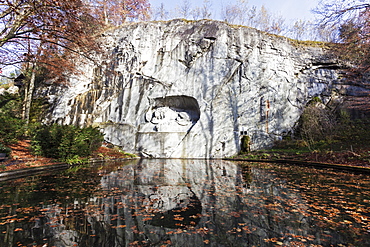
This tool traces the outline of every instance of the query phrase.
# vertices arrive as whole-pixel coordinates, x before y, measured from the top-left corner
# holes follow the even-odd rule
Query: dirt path
[[[0,172],[28,168],[45,166],[58,164],[62,163],[52,159],[33,155],[30,149],[30,140],[22,140],[17,143],[9,146],[12,149],[11,158],[4,161],[0,163]],[[94,152],[91,158],[98,159],[121,159],[128,158],[129,156],[116,150],[105,147],[101,147]]]

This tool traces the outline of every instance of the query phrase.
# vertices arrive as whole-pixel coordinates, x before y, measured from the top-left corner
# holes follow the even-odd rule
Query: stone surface
[[[55,106],[49,117],[49,121],[64,124],[93,125],[100,126],[105,134],[105,139],[129,152],[140,152],[143,156],[156,157],[171,157],[214,158],[234,155],[240,152],[242,135],[249,135],[251,142],[251,149],[259,149],[269,147],[277,140],[291,131],[298,120],[304,107],[311,98],[318,96],[325,102],[330,101],[333,89],[338,83],[338,65],[325,55],[323,48],[299,44],[286,38],[267,34],[251,28],[229,25],[222,22],[205,20],[194,22],[182,20],[174,20],[167,22],[145,22],[126,25],[108,32],[104,36],[104,46],[105,54],[98,65],[86,64],[80,68],[85,73],[77,78],[71,78],[69,87],[59,91],[51,99]]]
[[[2,95],[6,93],[13,94],[17,94],[19,90],[20,89],[16,86],[10,86],[10,87],[6,89],[4,88],[0,88],[0,95]]]

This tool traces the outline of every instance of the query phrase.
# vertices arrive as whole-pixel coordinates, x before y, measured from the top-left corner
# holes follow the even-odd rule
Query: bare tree
[[[257,8],[256,6],[252,6],[246,13],[247,18],[246,23],[246,25],[253,27],[256,25],[256,21],[258,13]]]
[[[177,6],[177,11],[180,17],[187,19],[190,17],[192,11],[191,4],[189,0],[183,0],[181,5],[179,6]]]
[[[316,143],[322,140],[325,140],[330,143],[334,137],[334,130],[337,123],[335,113],[320,102],[312,102],[306,106],[302,115],[299,122],[299,132],[302,139],[306,141],[310,149],[314,147]]]
[[[313,30],[312,32],[312,36],[314,40],[318,40],[326,42],[335,42],[337,38],[336,39],[336,35],[338,28],[338,27],[331,25],[328,26],[324,25],[316,25],[312,24],[311,26]]]
[[[75,60],[76,56],[83,56],[90,58],[90,54],[99,50],[99,47],[96,41],[97,35],[103,28],[103,24],[102,20],[106,21],[108,18],[116,16],[115,10],[107,8],[102,8],[104,11],[99,12],[99,3],[108,4],[108,0],[0,0],[0,68],[11,65],[20,65],[24,70],[24,74],[28,75],[28,83],[25,88],[25,106],[24,117],[27,121],[29,117],[29,110],[32,100],[32,95],[34,90],[37,71],[41,68],[47,71],[47,76],[55,82],[64,80],[67,74],[75,73]],[[119,1],[123,6],[121,10],[126,12],[125,18],[133,18],[145,13],[147,0],[110,0],[115,2]]]
[[[283,32],[284,32],[286,28],[285,27],[285,19],[281,16],[276,16],[271,20],[269,32],[273,33],[274,34],[279,35]]]
[[[212,4],[210,0],[203,0],[203,5],[200,7],[195,7],[192,11],[192,15],[194,20],[201,19],[210,19],[212,15],[211,10]]]
[[[159,7],[156,8],[154,15],[154,20],[167,20],[169,17],[169,13],[166,9],[164,5],[164,3],[161,3]]]
[[[201,14],[202,16],[201,11],[202,11],[200,7],[195,7],[191,12],[193,19],[196,20],[201,19]]]
[[[266,32],[277,34],[281,34],[285,29],[285,20],[282,16],[276,15],[274,15],[270,12],[268,10],[264,5],[262,5],[259,11],[255,12],[254,17],[254,27]]]
[[[271,16],[269,12],[267,10],[264,5],[262,5],[258,13],[257,18],[256,25],[255,27],[263,31],[269,32],[270,30]]]
[[[237,5],[228,5],[222,8],[222,19],[227,22],[229,23],[236,24],[238,19],[240,15],[240,10]]]
[[[320,24],[328,25],[333,23],[340,24],[346,23],[348,20],[352,20],[357,19],[369,10],[370,6],[370,3],[367,3],[363,0],[355,0],[351,1],[345,0],[321,0],[317,8],[314,9],[313,12],[321,16],[320,20]]]
[[[281,16],[273,15],[263,6],[258,10],[256,6],[249,6],[247,0],[238,0],[236,4],[229,4],[222,8],[222,18],[227,22],[234,24],[247,25],[258,29],[264,31],[276,34],[282,33],[285,29],[285,19]]]
[[[348,1],[344,0],[323,0],[320,4],[314,11],[315,13],[320,15],[321,17],[318,23],[319,28],[323,26],[333,31],[331,35],[335,37],[335,41],[339,43],[334,50],[342,59],[346,59],[354,64],[355,68],[351,71],[353,76],[352,78],[359,78],[363,75],[370,72],[370,5],[369,1],[359,0]]]
[[[212,10],[212,4],[210,0],[203,0],[203,4],[201,8],[201,18],[204,19],[208,19],[212,17],[212,13],[211,8]]]
[[[292,37],[298,40],[300,40],[307,31],[307,22],[303,20],[296,20],[290,30],[291,36]]]
[[[250,7],[248,5],[248,1],[246,0],[238,0],[237,3],[233,4],[229,4],[225,6],[222,7],[221,16],[223,20],[229,23],[242,25],[246,24],[248,17],[248,12],[250,11]]]
[[[74,54],[86,55],[92,50],[97,48],[94,37],[94,33],[99,30],[98,23],[89,15],[89,11],[80,0],[59,1],[51,0],[35,1],[37,0],[8,0],[6,1],[1,1],[0,10],[0,20],[1,24],[0,39],[0,66],[3,67],[9,65],[18,65],[22,64],[25,70],[24,74],[29,74],[29,83],[26,85],[24,118],[28,121],[29,117],[29,113],[35,82],[37,66],[41,66],[48,69],[50,76],[61,79],[65,75],[64,71],[68,70],[72,71],[73,65],[72,58]]]

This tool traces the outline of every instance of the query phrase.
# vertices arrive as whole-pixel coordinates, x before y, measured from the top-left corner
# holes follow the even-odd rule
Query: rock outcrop
[[[286,38],[268,34],[251,28],[229,25],[222,22],[206,20],[191,22],[184,20],[175,20],[167,22],[145,22],[126,25],[106,33],[104,37],[104,48],[106,57],[101,59],[99,65],[86,64],[80,68],[85,74],[71,79],[69,88],[60,91],[52,99],[55,106],[48,120],[63,124],[96,125],[101,127],[107,141],[121,147],[126,151],[137,152],[149,157],[169,157],[210,158],[230,156],[238,153],[241,148],[241,139],[244,135],[249,137],[251,149],[266,148],[291,131],[298,120],[304,107],[311,98],[318,96],[324,101],[329,101],[332,96],[332,89],[338,82],[338,65],[325,54],[323,47],[298,44]]]

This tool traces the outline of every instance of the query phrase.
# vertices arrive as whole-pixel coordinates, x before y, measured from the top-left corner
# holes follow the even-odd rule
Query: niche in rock
[[[146,121],[152,125],[154,125],[151,131],[162,132],[185,132],[189,130],[199,120],[200,116],[200,111],[198,103],[196,99],[192,97],[181,95],[183,96],[169,96],[162,98],[158,98],[150,99],[150,107],[145,116]]]

